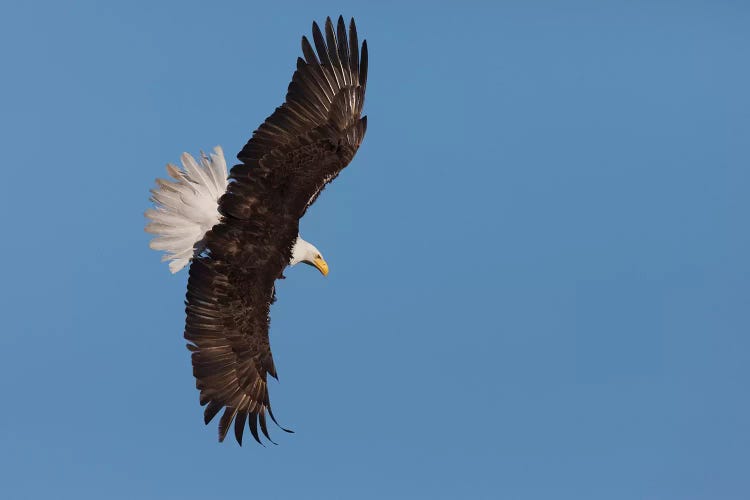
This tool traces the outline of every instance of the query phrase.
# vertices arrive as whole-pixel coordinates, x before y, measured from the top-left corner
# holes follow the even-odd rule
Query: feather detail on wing
[[[205,406],[204,419],[206,425],[224,408],[219,424],[219,440],[223,442],[234,419],[235,438],[241,444],[246,420],[255,440],[259,442],[258,425],[266,438],[270,440],[266,420],[266,414],[275,422],[270,405],[266,375],[277,376],[270,348],[268,334],[269,310],[274,288],[265,286],[255,276],[244,274],[230,278],[228,269],[221,262],[210,258],[199,257],[191,264],[186,305],[187,319],[184,337],[189,341],[188,348],[192,353],[193,371],[200,394],[200,404]]]
[[[254,180],[249,178],[262,175],[272,179],[286,193],[289,208],[300,217],[326,184],[335,178],[352,159],[363,139],[366,129],[366,117],[361,116],[366,88],[368,60],[367,43],[363,42],[360,50],[355,23],[352,18],[347,31],[343,18],[339,17],[336,27],[328,17],[323,32],[316,22],[312,26],[314,47],[306,37],[302,37],[302,50],[304,58],[297,58],[297,68],[288,87],[285,103],[276,109],[256,131],[237,157],[243,163],[232,167],[230,178],[237,181],[229,185],[227,195],[220,200],[222,214],[245,220],[253,212],[247,202]]]
[[[182,169],[172,164],[167,164],[167,171],[173,180],[156,179],[157,187],[151,190],[155,208],[147,210],[145,215],[152,221],[144,228],[147,232],[157,235],[149,244],[152,249],[166,251],[163,260],[170,260],[169,268],[172,273],[179,271],[193,258],[195,252],[200,250],[200,243],[206,232],[219,222],[218,199],[226,192],[227,180],[227,168],[222,149],[217,146],[209,157],[201,153],[200,164],[190,155],[184,152],[181,158]]]
[[[306,36],[302,38],[302,48],[304,59],[298,57],[297,68],[288,89],[286,100],[255,132],[252,138],[237,156],[242,161],[260,160],[266,153],[285,145],[294,145],[299,137],[319,127],[330,124],[332,120],[331,112],[337,97],[347,100],[347,106],[338,106],[334,120],[340,132],[359,120],[363,107],[367,76],[368,54],[366,41],[362,43],[361,60],[355,21],[351,19],[348,38],[343,17],[339,17],[336,31],[330,18],[325,22],[325,38],[316,21],[312,26],[316,54]],[[348,112],[345,120],[340,114],[343,109]],[[359,147],[359,142],[353,142],[352,146]]]

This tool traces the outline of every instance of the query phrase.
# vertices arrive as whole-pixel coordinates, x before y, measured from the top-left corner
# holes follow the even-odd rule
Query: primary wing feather
[[[224,408],[219,424],[219,439],[223,440],[234,422],[235,437],[241,445],[246,421],[254,438],[260,442],[258,427],[267,438],[266,413],[275,423],[268,394],[267,375],[276,376],[268,335],[270,305],[274,299],[274,282],[289,263],[293,244],[298,234],[299,219],[325,186],[351,161],[365,135],[366,119],[361,116],[367,72],[367,45],[363,42],[360,56],[354,19],[349,25],[348,34],[343,18],[339,17],[335,31],[330,18],[325,22],[325,37],[317,24],[313,22],[313,39],[317,53],[306,38],[301,39],[304,59],[299,59],[283,105],[277,108],[255,132],[237,157],[242,162],[231,169],[229,187],[218,203],[222,218],[205,236],[205,249],[191,264],[186,303],[187,317],[185,335],[192,354],[193,370],[202,405],[206,405],[205,422],[209,422]]]
[[[343,17],[339,17],[335,31],[330,17],[325,21],[325,36],[314,21],[312,28],[315,51],[306,37],[302,38],[303,59],[298,57],[297,68],[288,87],[285,103],[276,109],[256,131],[237,156],[242,163],[233,167],[229,175],[234,181],[222,200],[223,214],[242,219],[250,217],[253,211],[246,203],[244,184],[249,182],[254,168],[268,162],[270,176],[286,194],[286,208],[300,217],[321,191],[352,160],[366,132],[366,118],[361,116],[363,108],[367,74],[367,42],[363,42],[360,55],[355,23],[352,19],[347,30]]]

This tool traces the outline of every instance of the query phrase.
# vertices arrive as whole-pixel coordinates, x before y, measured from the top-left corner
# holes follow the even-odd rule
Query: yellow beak
[[[320,271],[323,276],[327,276],[329,272],[329,268],[327,262],[321,257],[316,257],[313,262],[313,265]]]

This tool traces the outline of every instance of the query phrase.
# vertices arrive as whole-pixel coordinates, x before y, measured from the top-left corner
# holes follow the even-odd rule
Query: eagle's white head
[[[304,263],[315,267],[325,276],[328,274],[329,270],[327,262],[324,259],[320,251],[312,244],[306,241],[300,236],[298,236],[294,244],[292,251],[292,257],[289,264],[293,266],[299,263]]]

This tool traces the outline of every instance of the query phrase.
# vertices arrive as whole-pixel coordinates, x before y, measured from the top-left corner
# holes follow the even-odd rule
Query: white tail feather
[[[196,250],[195,245],[202,240],[206,232],[219,222],[218,200],[227,189],[227,167],[221,147],[217,146],[209,157],[201,153],[200,164],[190,155],[184,152],[181,158],[183,170],[172,164],[167,165],[167,171],[174,180],[156,179],[157,187],[151,190],[155,208],[147,210],[145,214],[151,221],[145,228],[147,232],[157,235],[149,244],[152,249],[166,251],[163,260],[170,260],[169,269],[173,274],[185,267],[192,258]]]

